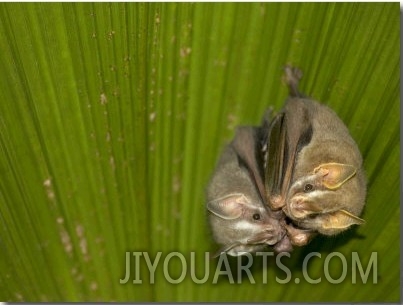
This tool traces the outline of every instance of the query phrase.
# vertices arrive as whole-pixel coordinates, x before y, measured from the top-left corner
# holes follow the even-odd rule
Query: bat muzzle
[[[261,244],[274,245],[282,239],[285,233],[273,228],[269,228],[255,235],[247,240],[247,243],[251,245]]]
[[[295,220],[300,220],[305,218],[311,215],[321,213],[322,211],[315,202],[316,201],[309,197],[309,195],[305,196],[299,195],[293,197],[283,209],[284,213],[291,218]]]

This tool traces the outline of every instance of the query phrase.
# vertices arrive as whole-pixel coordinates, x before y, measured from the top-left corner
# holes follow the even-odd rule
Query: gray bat
[[[263,250],[267,245],[274,246],[275,251],[279,252],[292,250],[291,242],[287,237],[285,229],[280,222],[284,220],[283,211],[274,212],[270,210],[266,202],[265,188],[263,181],[263,164],[259,138],[259,128],[249,127],[238,127],[233,141],[225,147],[207,188],[207,206],[210,225],[215,241],[222,246],[217,255],[223,252],[233,256],[237,256],[247,253]]]
[[[290,96],[283,109],[270,123],[267,142],[265,184],[267,196],[267,201],[271,209],[276,210],[281,209],[291,221],[286,227],[291,244],[301,246],[306,244],[318,233],[329,235],[335,235],[355,224],[363,224],[364,220],[359,218],[365,204],[366,188],[366,181],[362,165],[362,158],[359,150],[345,125],[338,117],[336,113],[326,106],[303,96],[298,92],[298,83],[302,76],[301,71],[296,68],[285,67],[285,80],[290,90]]]

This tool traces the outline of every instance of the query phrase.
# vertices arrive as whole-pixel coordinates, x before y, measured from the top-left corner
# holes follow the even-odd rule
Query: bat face
[[[337,163],[325,163],[316,168],[310,173],[308,173],[296,179],[286,195],[286,205],[283,207],[284,213],[297,223],[300,227],[315,230],[322,234],[329,235],[333,235],[342,231],[355,224],[362,224],[365,222],[356,216],[361,213],[365,200],[365,182],[361,168],[357,170],[353,165]],[[297,160],[295,171],[298,171],[299,166],[298,161],[304,163],[306,160]]]
[[[292,68],[286,67],[286,79],[290,87],[290,92],[295,95],[287,101],[283,109],[272,122],[268,138],[268,166],[271,160],[275,167],[275,172],[266,172],[266,189],[270,208],[277,210],[281,209],[292,222],[292,226],[287,225],[286,229],[291,241],[295,245],[303,245],[309,241],[313,233],[317,232],[327,235],[333,235],[345,230],[352,225],[365,223],[358,216],[362,211],[365,201],[366,185],[362,165],[362,157],[356,144],[350,135],[345,125],[331,109],[312,100],[298,96],[297,83],[301,74],[296,73]]]
[[[264,203],[265,197],[262,192],[264,192],[264,186],[262,178],[262,170],[259,159],[260,153],[256,136],[256,129],[249,127],[242,127],[237,130],[235,138],[225,149],[218,163],[216,170],[211,179],[207,189],[207,209],[209,213],[209,221],[215,241],[223,246],[219,252],[226,252],[230,255],[237,256],[249,252],[260,251],[268,245],[274,245],[283,239],[286,234],[285,229],[279,224],[283,215],[281,211],[273,213]],[[288,242],[282,241],[282,247],[286,248]]]
[[[309,173],[299,178],[291,187],[287,195],[286,204],[287,215],[294,219],[303,219],[307,217],[314,216],[319,213],[326,213],[345,208],[342,203],[346,188],[340,187],[355,175],[356,171],[354,167],[342,164],[333,163],[325,164],[313,170],[313,173]],[[354,190],[350,190],[349,198]]]
[[[209,202],[207,208],[211,212],[210,219],[210,223],[214,230],[215,240],[224,247],[218,252],[226,252],[230,255],[235,256],[241,255],[247,252],[255,252],[263,249],[268,245],[275,245],[285,234],[276,218],[272,218],[261,202],[252,202],[250,198],[240,193],[235,193],[219,199]]]

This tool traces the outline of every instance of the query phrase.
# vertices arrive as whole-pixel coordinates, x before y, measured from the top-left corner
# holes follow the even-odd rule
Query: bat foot
[[[290,240],[286,234],[278,243],[273,246],[274,251],[277,253],[286,252],[290,252],[293,250],[293,246]]]
[[[286,226],[287,234],[288,238],[289,238],[292,245],[297,246],[304,246],[308,244],[317,234],[318,233],[308,230],[306,230],[294,227],[292,224],[290,224]]]
[[[302,97],[301,93],[299,92],[298,87],[299,82],[301,79],[303,74],[301,70],[296,67],[293,67],[289,65],[288,65],[284,67],[284,73],[283,80],[287,85],[289,88],[289,93],[291,97]]]

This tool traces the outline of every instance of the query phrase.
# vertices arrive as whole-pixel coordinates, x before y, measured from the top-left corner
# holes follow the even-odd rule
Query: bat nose
[[[277,226],[272,227],[265,230],[267,239],[265,243],[269,245],[274,245],[282,239],[286,233],[284,229],[281,225],[277,225]]]
[[[303,202],[303,198],[299,197],[295,197],[291,199],[289,206],[292,209],[299,209],[301,206]]]
[[[285,209],[285,213],[294,218],[302,218],[306,216],[307,212],[306,200],[307,199],[302,196],[295,196],[290,202],[289,206]]]
[[[277,226],[273,225],[268,225],[263,228],[263,230],[247,240],[247,243],[252,244],[264,244],[273,245],[280,241],[284,235],[282,231],[283,231],[282,227],[278,225]]]

